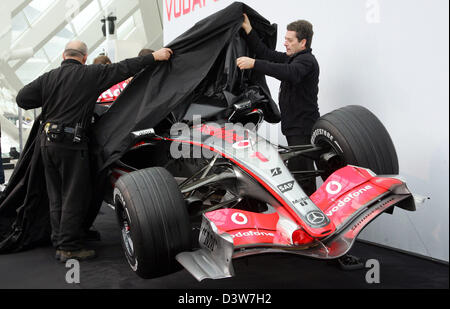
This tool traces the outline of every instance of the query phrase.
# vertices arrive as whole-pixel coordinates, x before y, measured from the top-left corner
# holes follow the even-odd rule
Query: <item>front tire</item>
[[[391,138],[385,127],[377,117],[367,109],[361,106],[346,106],[323,116],[318,120],[313,128],[312,137],[312,143],[321,146],[330,150],[328,154],[337,154],[332,160],[321,160],[316,162],[319,169],[325,170],[325,179],[335,171],[341,167],[348,165],[352,165],[367,168],[379,175],[399,174],[399,167],[397,154]]]
[[[122,233],[121,242],[129,265],[136,274],[145,279],[160,277],[175,272],[181,268],[175,258],[178,253],[191,250],[191,228],[189,218],[183,197],[174,178],[167,170],[157,167],[137,171],[123,176],[117,181],[114,193],[114,199],[117,216]]]

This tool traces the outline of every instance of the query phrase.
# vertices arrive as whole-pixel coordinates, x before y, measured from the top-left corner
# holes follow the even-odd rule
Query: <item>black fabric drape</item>
[[[14,252],[27,249],[43,243],[48,243],[50,239],[50,229],[48,203],[43,165],[41,158],[40,147],[40,122],[38,118],[31,129],[29,137],[7,186],[0,199],[0,253]]]
[[[210,85],[216,85],[216,90],[235,92],[240,89],[233,89],[239,81],[243,75],[237,67],[235,62],[237,57],[249,55],[241,28],[243,20],[243,13],[247,13],[252,22],[254,28],[269,47],[275,48],[277,36],[277,28],[251,8],[239,2],[235,2],[223,10],[218,12],[199,22],[193,27],[167,46],[175,52],[172,58],[169,62],[160,63],[154,71],[144,71],[131,82],[108,112],[100,120],[96,126],[94,134],[97,142],[102,151],[103,167],[108,166],[119,158],[131,145],[132,141],[130,133],[136,131],[154,127],[170,113],[191,103],[192,95],[200,84],[204,82],[216,62],[223,62],[221,75],[205,82]],[[259,85],[270,95],[264,75],[252,74],[246,85]],[[266,120],[273,123],[279,122],[281,115],[272,100],[271,113],[267,113]],[[216,83],[223,81],[221,90]]]
[[[135,77],[108,112],[103,115],[92,129],[94,146],[91,152],[96,155],[93,164],[97,174],[93,176],[96,185],[94,201],[86,224],[87,228],[92,224],[101,205],[106,182],[107,168],[124,154],[132,144],[131,132],[154,127],[173,112],[181,119],[183,114],[199,93],[207,98],[222,97],[226,94],[238,96],[248,87],[258,85],[270,98],[270,93],[263,75],[239,71],[235,62],[237,57],[250,56],[241,27],[244,13],[248,13],[254,28],[267,46],[275,48],[277,36],[277,28],[251,8],[239,2],[235,2],[225,9],[201,21],[167,46],[175,52],[170,61],[159,63],[155,69],[143,71]],[[36,121],[18,164],[11,178],[6,191],[0,199],[0,253],[20,251],[49,240],[48,198],[45,186],[45,180],[39,147],[39,125]],[[280,122],[279,110],[271,98],[266,110],[266,121],[273,123]]]

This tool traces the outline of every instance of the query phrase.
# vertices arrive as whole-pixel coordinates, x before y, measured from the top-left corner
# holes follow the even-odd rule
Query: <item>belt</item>
[[[70,134],[74,134],[75,132],[75,128],[68,127],[64,127],[64,132]]]
[[[47,122],[46,124],[45,122],[44,130],[47,134],[50,129],[56,130],[61,129],[64,133],[73,134],[75,133],[75,128],[69,127],[68,127],[61,125],[53,123]]]
[[[61,142],[65,140],[69,139],[75,143],[79,143],[85,140],[86,138],[85,134],[81,128],[76,129],[76,128],[69,127],[55,123],[47,122],[44,127],[44,131],[49,141],[56,142]]]

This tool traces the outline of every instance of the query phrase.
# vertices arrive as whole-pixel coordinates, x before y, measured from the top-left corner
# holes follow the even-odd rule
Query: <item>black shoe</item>
[[[59,261],[61,258],[61,250],[56,250],[55,257],[55,259]]]
[[[95,230],[90,229],[90,230],[84,232],[83,239],[83,240],[88,241],[99,241],[101,240],[101,236],[99,232]]]
[[[71,251],[59,250],[59,260],[62,262],[66,262],[67,260],[74,259],[80,261],[82,261],[95,258],[97,253],[93,250],[83,249],[82,249],[75,251]],[[58,255],[58,250],[57,253]]]
[[[10,150],[9,154],[12,159],[18,159],[20,157],[20,153],[17,151],[16,147],[11,147]]]

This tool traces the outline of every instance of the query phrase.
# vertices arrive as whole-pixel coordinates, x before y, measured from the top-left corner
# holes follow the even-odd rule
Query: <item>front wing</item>
[[[311,196],[311,199],[337,228],[333,234],[320,238],[311,236],[287,213],[278,208],[261,214],[232,209],[223,209],[204,214],[199,239],[200,249],[193,252],[184,252],[177,255],[177,259],[197,280],[226,278],[234,275],[232,260],[245,256],[268,253],[286,253],[300,255],[320,259],[336,259],[346,254],[351,248],[360,232],[373,220],[381,214],[396,206],[409,210],[415,210],[415,204],[413,196],[404,182],[392,177],[379,177],[365,169],[351,166],[347,166],[330,176],[317,192]]]

